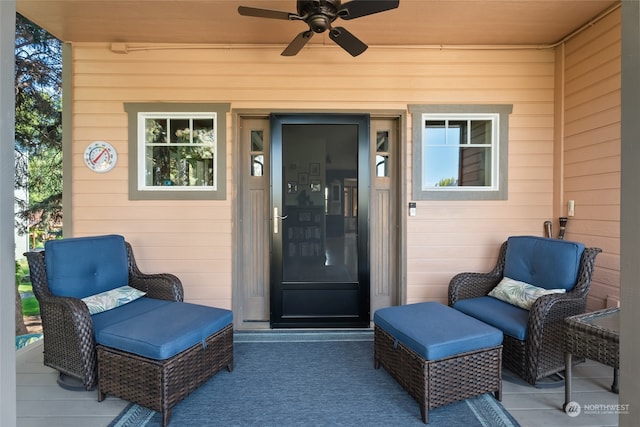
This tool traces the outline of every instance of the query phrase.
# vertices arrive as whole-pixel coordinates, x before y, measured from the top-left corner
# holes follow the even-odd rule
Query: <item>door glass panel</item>
[[[251,130],[250,135],[251,143],[250,154],[251,160],[251,164],[250,171],[252,176],[261,177],[264,175],[264,145],[263,130]]]
[[[318,283],[345,282],[357,282],[357,244],[358,126],[349,124],[317,125],[283,124],[282,129],[282,187],[283,200],[282,225],[283,281],[299,283],[310,282]]]
[[[262,177],[264,174],[264,155],[260,154],[261,155],[251,155],[251,175],[257,177]]]
[[[390,175],[389,164],[390,147],[389,140],[389,133],[388,129],[383,131],[376,131],[376,144],[375,167],[375,175],[378,177],[387,177]]]
[[[261,130],[251,130],[250,134],[251,144],[251,151],[254,152],[263,152],[264,150],[264,132]]]

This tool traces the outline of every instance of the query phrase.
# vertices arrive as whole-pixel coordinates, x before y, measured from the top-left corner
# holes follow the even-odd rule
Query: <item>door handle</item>
[[[284,220],[288,218],[288,215],[280,216],[278,214],[278,208],[274,206],[273,223],[273,230],[274,234],[278,234],[279,233],[278,220]]]

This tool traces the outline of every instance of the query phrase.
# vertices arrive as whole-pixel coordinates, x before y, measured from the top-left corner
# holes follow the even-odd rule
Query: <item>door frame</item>
[[[406,304],[407,300],[407,265],[406,254],[408,205],[407,200],[407,180],[411,178],[406,174],[408,137],[412,133],[407,131],[407,110],[350,110],[258,109],[239,108],[231,110],[232,128],[230,146],[232,170],[230,172],[232,183],[227,187],[231,189],[232,239],[233,262],[232,267],[232,309],[234,313],[234,326],[236,330],[253,330],[270,329],[269,319],[248,321],[244,321],[243,293],[246,286],[244,275],[245,264],[244,255],[245,247],[243,243],[246,231],[243,220],[247,210],[243,202],[243,195],[247,188],[242,166],[246,154],[241,147],[243,119],[263,119],[268,121],[271,113],[294,113],[317,114],[325,113],[338,114],[369,114],[372,122],[376,119],[389,119],[397,121],[397,147],[395,165],[399,172],[394,187],[395,198],[393,202],[397,213],[397,223],[393,225],[397,236],[397,270],[395,276],[394,305]]]

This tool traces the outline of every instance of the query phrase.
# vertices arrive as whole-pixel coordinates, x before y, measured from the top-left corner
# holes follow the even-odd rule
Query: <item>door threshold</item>
[[[293,329],[243,330],[234,332],[234,343],[261,342],[309,342],[332,341],[373,341],[373,329],[368,328],[348,329],[343,328],[339,329],[326,329],[322,328],[316,329]]]

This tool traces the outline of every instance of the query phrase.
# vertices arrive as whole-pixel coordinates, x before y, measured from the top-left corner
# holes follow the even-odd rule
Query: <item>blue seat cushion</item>
[[[83,298],[129,284],[128,273],[128,259],[124,237],[117,235],[107,235],[103,236],[70,238],[45,242],[45,260],[48,286],[53,295],[79,298]]]
[[[583,244],[564,240],[544,238],[535,236],[513,236],[508,238],[505,260],[504,276],[539,287],[547,289],[563,289],[570,291],[576,284],[582,254],[585,248]]]
[[[524,309],[489,296],[459,300],[452,306],[457,310],[482,321],[499,329],[507,335],[522,341],[526,340],[529,311]]]
[[[463,353],[501,345],[503,337],[502,331],[437,302],[421,303],[390,307],[377,310],[374,315],[374,323],[409,348],[426,360],[436,360]]]
[[[92,315],[92,319],[94,328],[94,334],[96,338],[99,331],[109,326],[132,319],[142,314],[159,308],[167,304],[170,304],[172,301],[156,299],[146,297],[142,297],[119,307]]]
[[[228,310],[181,302],[170,302],[151,310],[141,313],[137,316],[106,326],[96,332],[96,340],[98,344],[114,348],[148,358],[158,360],[165,360],[199,343],[205,344],[205,339],[232,323],[232,312]],[[113,310],[119,310],[128,306],[128,304]]]

